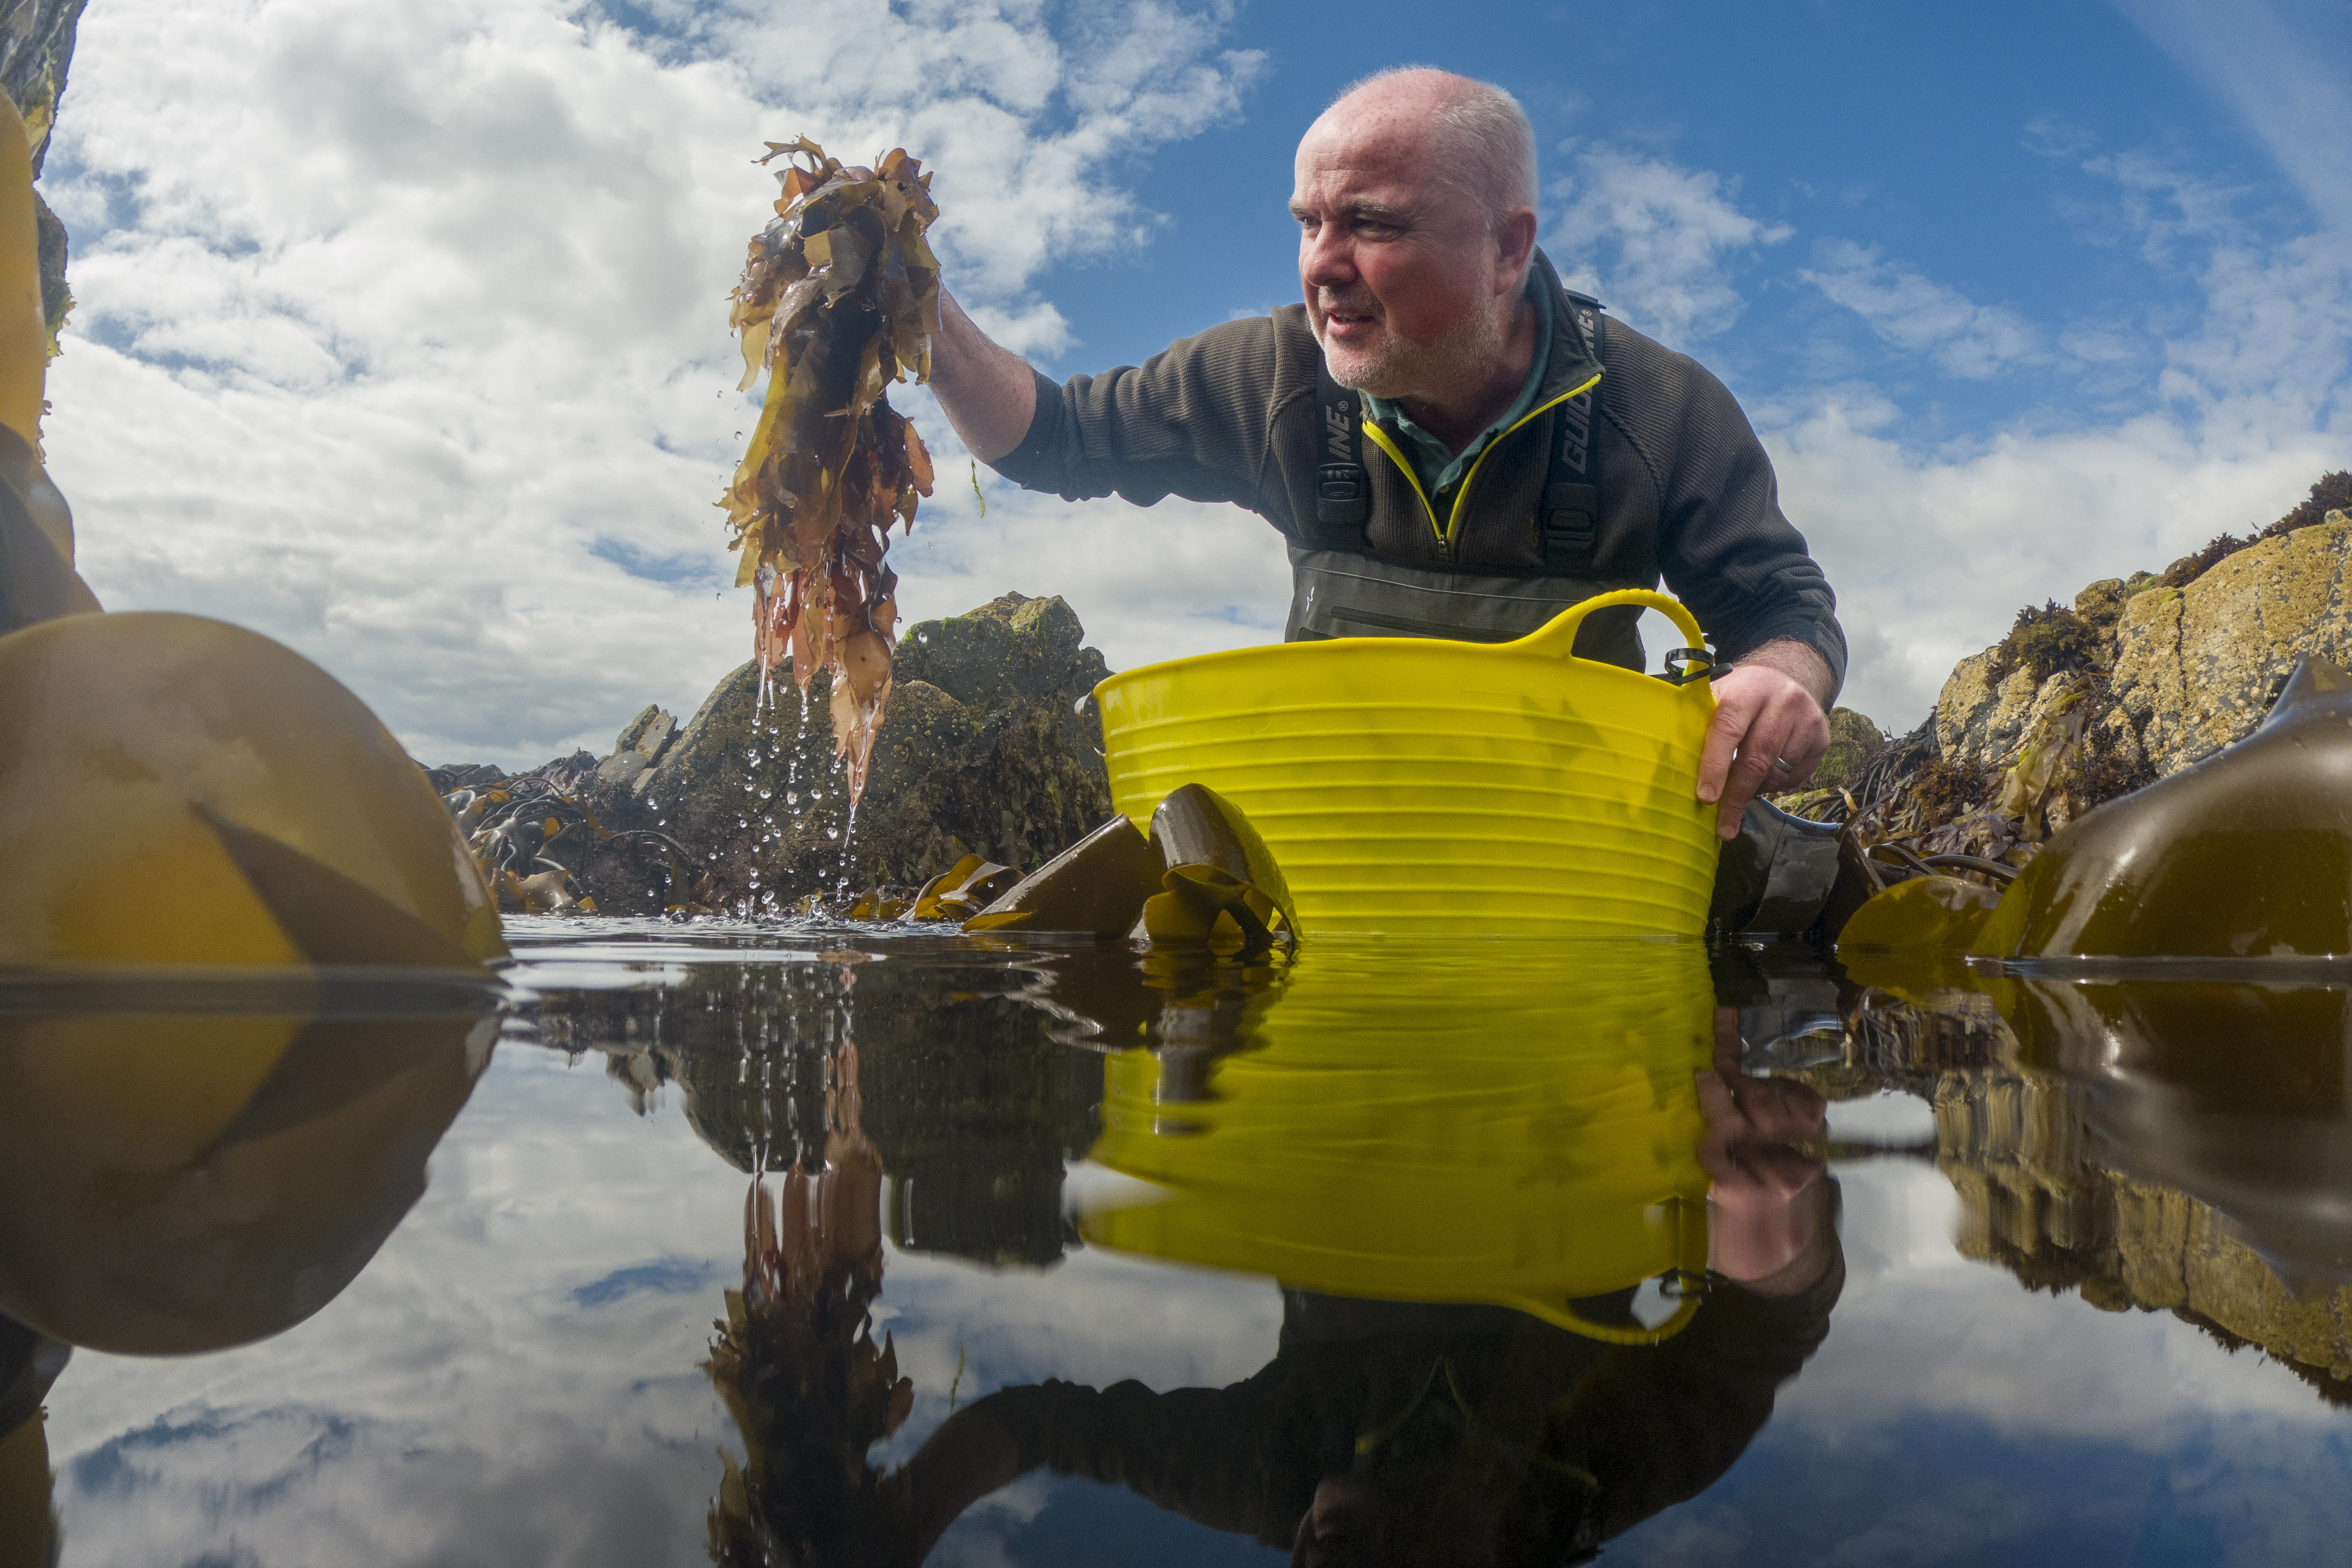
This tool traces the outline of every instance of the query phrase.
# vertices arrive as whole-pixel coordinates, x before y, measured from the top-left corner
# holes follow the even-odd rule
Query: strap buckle
[[[1320,467],[1317,497],[1323,501],[1348,502],[1364,499],[1367,475],[1362,468],[1349,464],[1327,464]]]
[[[1678,647],[1666,652],[1664,658],[1664,668],[1657,678],[1675,686],[1711,677],[1716,668],[1711,652],[1706,648]]]

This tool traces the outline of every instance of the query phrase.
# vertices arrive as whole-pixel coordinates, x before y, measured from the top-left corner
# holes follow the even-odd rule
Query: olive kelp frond
[[[818,667],[831,669],[831,712],[837,755],[845,763],[853,803],[862,793],[868,759],[892,681],[896,576],[883,562],[893,521],[911,528],[919,498],[932,493],[931,458],[914,428],[887,400],[889,383],[929,379],[931,338],[939,330],[939,266],[924,237],[938,212],[919,162],[895,148],[871,168],[844,164],[807,138],[770,144],[761,163],[786,157],[776,218],[753,237],[730,313],[746,363],[740,391],[769,376],[765,398],[747,449],[722,501],[740,554],[736,584],[754,588],[755,650],[765,700],[770,672],[788,657],[804,698]]]

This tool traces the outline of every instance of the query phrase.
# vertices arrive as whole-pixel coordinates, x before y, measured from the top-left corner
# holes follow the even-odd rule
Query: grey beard
[[[1345,372],[1330,361],[1329,343],[1318,327],[1317,335],[1335,381],[1347,389],[1392,401],[1411,396],[1444,402],[1452,395],[1481,384],[1502,345],[1505,326],[1482,311],[1459,324],[1455,331],[1434,342],[1416,343],[1391,335],[1391,350],[1373,363]]]

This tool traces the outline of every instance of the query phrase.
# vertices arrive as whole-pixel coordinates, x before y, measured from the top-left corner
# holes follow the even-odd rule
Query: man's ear
[[[1498,253],[1496,283],[1497,294],[1513,293],[1524,287],[1525,275],[1533,257],[1538,224],[1537,215],[1525,207],[1511,210],[1494,233]]]

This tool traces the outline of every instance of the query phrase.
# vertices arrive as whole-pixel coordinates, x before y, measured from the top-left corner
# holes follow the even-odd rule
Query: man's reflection
[[[1706,1128],[1698,1155],[1712,1182],[1708,1297],[1683,1333],[1654,1346],[1609,1345],[1503,1308],[1361,1300],[1286,1289],[1277,1354],[1261,1372],[1230,1387],[1154,1391],[1133,1380],[1098,1390],[1057,1380],[1003,1389],[950,1416],[901,1470],[887,1478],[863,1468],[864,1444],[896,1426],[905,1396],[843,1392],[887,1420],[850,1429],[803,1411],[803,1435],[839,1430],[829,1478],[807,1462],[796,1473],[837,1493],[846,1462],[857,1508],[820,1507],[861,1538],[830,1542],[847,1561],[914,1562],[926,1555],[966,1507],[1037,1468],[1122,1486],[1200,1522],[1282,1546],[1301,1564],[1549,1563],[1580,1560],[1641,1520],[1698,1493],[1726,1471],[1769,1417],[1776,1392],[1820,1343],[1844,1276],[1834,1221],[1836,1186],[1805,1145],[1824,1132],[1822,1100],[1804,1086],[1741,1074],[1736,1013],[1718,1013],[1717,1059],[1696,1086]],[[1577,1305],[1587,1318],[1630,1311],[1633,1292]],[[859,1329],[854,1340],[885,1379],[896,1367]],[[806,1438],[745,1426],[752,1444]],[[772,1495],[806,1530],[810,1506]],[[835,1215],[830,1203],[802,1207],[820,1226]]]

